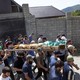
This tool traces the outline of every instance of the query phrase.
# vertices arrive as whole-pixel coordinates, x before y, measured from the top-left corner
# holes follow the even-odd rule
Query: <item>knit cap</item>
[[[75,46],[71,45],[68,45],[68,49],[71,50],[75,50],[76,49]]]
[[[67,57],[67,61],[74,61],[74,59],[72,55],[68,55]]]

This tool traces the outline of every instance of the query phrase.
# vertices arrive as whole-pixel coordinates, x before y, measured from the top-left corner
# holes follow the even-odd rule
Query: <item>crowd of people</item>
[[[78,71],[79,69],[79,67],[74,63],[74,59],[73,55],[74,55],[76,50],[74,46],[73,45],[72,40],[68,40],[63,33],[63,35],[58,35],[55,41],[58,42],[61,40],[65,40],[66,41],[66,45],[60,45],[58,46],[58,50],[52,51],[45,51],[40,47],[37,48],[37,51],[32,50],[24,51],[25,50],[19,51],[9,51],[5,49],[13,49],[13,46],[19,44],[27,44],[42,43],[48,40],[47,39],[47,38],[42,35],[39,36],[36,43],[35,39],[34,41],[33,39],[34,33],[33,33],[28,36],[24,36],[21,34],[19,34],[19,36],[12,39],[11,38],[9,35],[5,41],[0,43],[0,50],[1,48],[0,55],[0,80],[37,80],[41,77],[43,77],[44,80],[75,80],[75,73],[73,69],[74,66]],[[35,64],[35,65],[32,64],[36,63]],[[37,68],[37,73],[36,71]]]

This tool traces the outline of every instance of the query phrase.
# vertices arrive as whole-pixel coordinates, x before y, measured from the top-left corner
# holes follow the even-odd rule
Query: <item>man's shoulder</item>
[[[55,61],[55,57],[53,55],[49,58],[52,60],[54,59]]]
[[[6,80],[13,80],[9,77],[7,77]]]
[[[4,78],[3,78],[1,74],[0,79],[1,80],[11,80],[11,78],[10,77]]]
[[[65,71],[69,71],[70,69],[69,65],[70,66],[66,61],[64,64],[64,69]]]
[[[39,61],[43,60],[43,57],[38,56],[37,55],[36,60]]]
[[[27,63],[26,62],[23,64],[23,68],[27,67]]]
[[[69,66],[68,62],[64,62],[64,67],[68,67]]]
[[[1,65],[0,63],[0,68],[5,66],[4,61]]]
[[[27,37],[31,37],[32,35],[31,34]]]
[[[31,68],[27,65],[29,64],[24,64],[22,68],[23,72],[24,73],[28,73],[29,72],[29,68]]]

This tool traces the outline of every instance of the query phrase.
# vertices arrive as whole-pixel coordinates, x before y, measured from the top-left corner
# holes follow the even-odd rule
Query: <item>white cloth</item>
[[[64,36],[62,36],[61,39],[67,41],[67,38]]]
[[[73,50],[75,49],[75,46],[72,45],[68,45],[68,49]]]
[[[38,43],[41,43],[43,41],[41,37],[39,38],[38,39]]]
[[[1,74],[0,79],[1,80],[11,80],[11,78],[9,77],[3,78]]]
[[[55,66],[52,66],[50,69],[50,79],[56,78],[57,76],[55,72]]]
[[[56,41],[57,42],[61,41],[57,38]]]

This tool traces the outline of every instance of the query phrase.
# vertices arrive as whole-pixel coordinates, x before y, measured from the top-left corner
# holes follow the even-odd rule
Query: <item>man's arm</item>
[[[80,69],[77,64],[73,63],[73,65],[78,71]]]
[[[15,67],[14,66],[13,70],[18,71],[22,71],[22,69],[19,69]]]
[[[37,63],[38,66],[46,71],[48,71],[48,69],[43,66],[40,62],[39,60]]]

